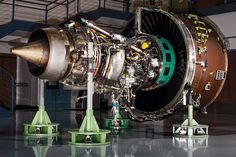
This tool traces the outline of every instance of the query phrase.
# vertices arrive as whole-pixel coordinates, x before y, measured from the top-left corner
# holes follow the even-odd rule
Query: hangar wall
[[[230,49],[232,50],[236,50],[236,30],[235,32],[236,24],[236,15],[235,17],[236,11],[233,11],[235,12],[231,12],[222,14],[212,15],[207,17],[214,22],[219,28],[227,39],[229,40],[230,44]]]
[[[219,96],[212,106],[209,107],[209,112],[219,113],[224,114],[236,114],[236,103],[235,105],[236,99],[236,91],[235,93],[236,85],[236,75],[234,66],[235,68],[236,66],[236,50],[232,50],[228,55],[229,64],[228,65],[228,75],[224,86]]]
[[[10,109],[12,104],[11,103],[11,83],[10,76],[12,76],[14,80],[15,78],[16,80],[16,56],[8,54],[0,54],[0,76],[1,74],[0,81],[1,82],[0,89],[0,106],[2,106],[8,109]],[[13,87],[14,89],[14,95],[15,93],[15,87]]]

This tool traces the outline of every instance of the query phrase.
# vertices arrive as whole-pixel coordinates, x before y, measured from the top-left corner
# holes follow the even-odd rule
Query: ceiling
[[[9,48],[18,44],[27,42],[28,37],[32,31],[43,26],[48,25],[57,25],[78,14],[79,13],[86,13],[91,12],[95,15],[98,15],[96,11],[101,8],[119,11],[125,11],[125,3],[130,3],[131,5],[133,0],[88,0],[28,0],[0,0],[0,53],[9,53]],[[113,23],[111,24],[123,24],[124,21],[114,18],[108,18],[108,21],[105,16],[102,18],[97,18],[101,24],[101,19],[106,19],[102,21]],[[101,12],[98,14],[102,16]]]
[[[33,30],[46,25],[57,25],[76,15],[80,13],[91,13],[96,17],[97,23],[105,23],[110,27],[114,26],[117,27],[121,27],[128,21],[125,19],[120,19],[116,18],[119,16],[126,17],[122,14],[127,11],[125,5],[129,4],[129,8],[128,12],[132,12],[134,9],[134,4],[135,0],[0,0],[0,53],[9,53],[9,48],[17,44],[27,42],[28,36]],[[113,13],[109,13],[113,10],[115,11],[117,16]],[[221,27],[226,28],[223,24]],[[109,9],[108,11],[101,9]],[[225,17],[219,19],[227,19]]]

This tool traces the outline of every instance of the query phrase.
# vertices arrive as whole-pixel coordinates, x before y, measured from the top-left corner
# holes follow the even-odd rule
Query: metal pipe
[[[142,53],[143,51],[135,46],[133,45],[131,45],[130,48],[131,48],[137,52]]]
[[[39,98],[39,102],[38,103],[40,107],[40,105],[44,106],[44,81],[42,80],[37,80],[39,81],[38,84],[38,88]]]
[[[82,96],[80,97],[79,97],[75,100],[79,101],[79,100],[87,98],[87,96]]]
[[[114,38],[114,34],[112,34],[104,30],[88,21],[88,20],[81,18],[82,22],[86,23],[87,26],[96,30],[97,31],[101,32],[103,34],[111,38]],[[129,47],[136,51],[140,53],[142,52],[142,50],[133,45],[132,45]]]
[[[186,95],[188,91],[186,90],[184,90],[183,93],[183,100],[182,101],[184,106],[188,105],[187,104],[187,100]]]
[[[189,103],[188,108],[188,126],[192,126],[193,124],[193,105],[190,105]]]
[[[112,38],[112,34],[111,34],[108,32],[104,30],[89,22],[88,20],[81,18],[82,22],[86,23],[87,26],[96,30],[97,31],[101,32],[103,34]]]
[[[193,124],[193,110],[192,95],[191,90],[189,90],[187,94],[188,98],[187,97],[188,101],[187,104],[188,102],[187,106],[188,104],[188,126],[192,126]]]
[[[87,110],[92,110],[93,108],[93,98],[94,88],[93,73],[93,57],[94,55],[93,44],[92,42],[88,42],[88,59],[89,63],[88,68],[87,80],[88,78],[87,85]]]

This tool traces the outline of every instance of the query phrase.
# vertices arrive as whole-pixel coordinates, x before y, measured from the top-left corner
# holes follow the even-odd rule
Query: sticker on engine
[[[215,80],[224,80],[226,77],[226,71],[221,70],[217,70],[215,78]]]

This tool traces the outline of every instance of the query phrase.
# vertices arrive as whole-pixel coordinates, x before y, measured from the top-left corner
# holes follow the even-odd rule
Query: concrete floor
[[[69,137],[67,131],[74,128],[78,128],[77,120],[80,124],[80,116],[75,117],[76,113],[75,111],[61,110],[48,111],[52,121],[60,123],[60,135],[55,138],[28,138],[23,136],[23,123],[30,122],[35,112],[36,111],[17,111],[10,117],[0,119],[0,157],[84,157],[132,157],[212,157],[232,157],[236,156],[236,120],[235,122],[236,115],[216,114],[210,113],[207,115],[197,115],[196,119],[201,123],[210,125],[209,136],[208,138],[198,138],[194,139],[182,138],[174,138],[171,134],[172,129],[171,127],[173,122],[182,122],[183,116],[177,115],[166,120],[153,123],[149,122],[147,123],[139,124],[132,122],[132,128],[125,132],[119,135],[109,135],[110,145],[99,147],[78,147],[68,144]],[[96,118],[101,119],[105,116],[96,111]],[[77,114],[84,114],[81,112],[77,112]]]

